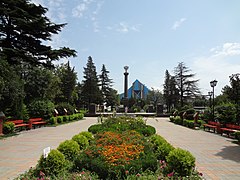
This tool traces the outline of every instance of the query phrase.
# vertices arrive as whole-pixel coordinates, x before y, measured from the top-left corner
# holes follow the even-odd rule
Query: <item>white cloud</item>
[[[84,0],[74,8],[72,10],[72,16],[78,18],[83,18],[83,17],[91,22],[93,29],[94,32],[99,32],[100,30],[100,28],[98,18],[99,12],[100,12],[102,7],[104,3],[104,1],[85,0]],[[93,3],[96,2],[98,3]]]
[[[140,24],[132,25],[127,24],[129,23],[122,21],[124,22],[121,22],[113,26],[107,26],[106,29],[110,30],[114,30],[118,32],[125,33],[132,32],[130,31],[136,32],[140,32]]]
[[[220,48],[219,46],[211,49],[210,51],[215,53],[215,56],[231,56],[240,55],[240,43],[227,43],[223,44]]]
[[[81,18],[86,10],[87,10],[87,5],[84,3],[82,3],[77,6],[78,7],[73,8],[72,13],[73,17],[76,17]]]
[[[221,46],[215,48],[211,48],[210,50],[211,54],[207,56],[194,58],[193,65],[192,64],[193,70],[195,73],[196,71],[196,76],[201,80],[199,81],[200,87],[206,87],[202,89],[203,93],[206,94],[207,92],[212,90],[209,83],[212,80],[217,79],[218,83],[216,87],[216,94],[220,94],[222,89],[224,86],[229,84],[229,76],[236,73],[239,73],[240,65],[240,63],[234,61],[236,57],[240,57],[240,43],[226,43]]]
[[[180,27],[183,23],[184,22],[186,21],[186,18],[182,18],[179,20],[174,22],[174,23],[172,27],[173,30],[175,30]]]

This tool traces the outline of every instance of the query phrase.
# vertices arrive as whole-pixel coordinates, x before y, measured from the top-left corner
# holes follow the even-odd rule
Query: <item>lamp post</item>
[[[212,93],[213,97],[212,102],[212,109],[213,113],[212,111],[213,119],[214,122],[214,88],[217,84],[217,80],[214,80],[210,82],[210,85],[213,89]]]
[[[209,106],[210,108],[212,103],[211,102],[211,97],[213,93],[211,90],[209,93],[208,91],[209,101]]]

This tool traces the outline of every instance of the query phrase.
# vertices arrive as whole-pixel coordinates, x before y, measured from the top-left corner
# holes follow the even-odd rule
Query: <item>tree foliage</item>
[[[52,49],[52,47],[44,44],[47,41],[51,41],[52,34],[58,34],[61,30],[66,24],[56,24],[50,21],[46,16],[47,8],[31,3],[27,0],[1,0],[0,5],[0,48],[0,57],[6,59],[10,65],[27,63],[35,66],[38,65],[51,66],[53,61],[65,57],[76,56],[76,51],[65,47],[58,49]]]
[[[60,92],[58,96],[57,98],[56,96],[56,101],[57,103],[62,102],[66,102],[72,104],[74,99],[75,88],[77,83],[77,74],[75,71],[74,66],[72,69],[69,62],[69,61],[65,64],[63,64],[57,68],[56,72],[57,78],[58,76],[60,80],[59,85]]]
[[[94,64],[91,56],[89,56],[88,59],[88,61],[85,68],[84,69],[84,79],[82,83],[82,99],[84,103],[84,104],[89,106],[91,103],[95,103],[98,104],[102,102],[100,89],[99,88],[99,80],[97,76],[96,68]]]
[[[180,104],[182,108],[186,100],[191,98],[194,97],[200,93],[197,83],[200,80],[194,80],[195,74],[189,73],[191,70],[182,62],[180,62],[176,68],[175,66],[174,72],[175,76],[174,76],[180,95]]]
[[[176,107],[179,99],[179,91],[176,86],[176,82],[174,76],[171,76],[169,72],[168,71],[167,69],[165,73],[165,78],[163,94],[164,99],[167,106],[167,112],[170,112],[171,108]]]
[[[103,103],[106,103],[106,106],[113,106],[117,104],[118,104],[118,102],[117,91],[112,88],[112,79],[109,78],[109,72],[106,68],[104,64],[102,65],[101,74],[99,76],[101,91],[102,96],[103,100]]]

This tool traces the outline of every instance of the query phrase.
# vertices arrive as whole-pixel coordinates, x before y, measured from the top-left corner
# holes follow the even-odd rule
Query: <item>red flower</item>
[[[127,170],[126,169],[125,174],[129,174],[129,171]]]
[[[41,177],[45,176],[45,175],[41,170],[39,174]]]
[[[138,173],[138,174],[135,175],[138,177],[140,177],[142,175]]]
[[[167,175],[168,177],[172,177],[174,174],[174,172],[172,172]]]

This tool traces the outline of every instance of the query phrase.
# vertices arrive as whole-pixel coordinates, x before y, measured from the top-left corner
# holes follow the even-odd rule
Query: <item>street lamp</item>
[[[214,88],[217,84],[217,80],[214,80],[210,82],[210,85],[213,89],[212,93],[213,97],[212,101],[212,105],[213,113],[212,111],[213,115],[213,122],[214,120]]]
[[[209,106],[210,108],[212,103],[211,102],[211,97],[213,93],[211,90],[209,93],[208,91],[209,101]]]

